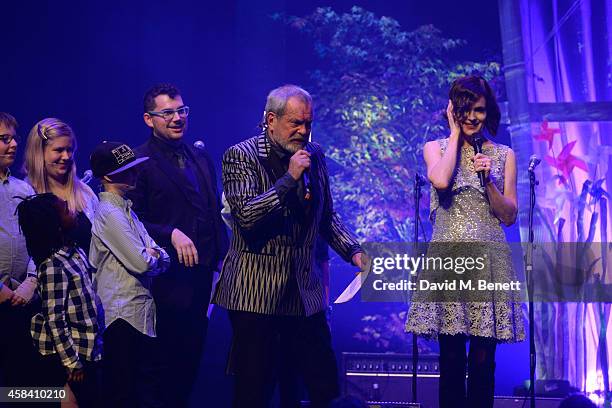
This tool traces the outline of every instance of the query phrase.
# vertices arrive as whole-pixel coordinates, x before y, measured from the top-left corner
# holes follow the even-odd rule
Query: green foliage
[[[416,171],[425,174],[422,151],[425,141],[447,137],[447,125],[442,116],[448,102],[448,91],[453,80],[462,75],[479,74],[492,81],[494,88],[501,89],[499,62],[473,62],[459,61],[454,56],[467,44],[464,40],[445,38],[438,29],[430,25],[420,27],[412,31],[403,31],[397,21],[388,17],[376,17],[373,13],[354,6],[349,13],[338,14],[330,8],[319,8],[306,17],[294,17],[277,14],[272,18],[284,22],[312,40],[314,51],[320,63],[318,68],[310,72],[311,84],[308,88],[315,99],[315,137],[324,147],[329,161],[334,162],[331,182],[335,208],[361,241],[412,241],[414,215],[412,196],[412,182]],[[404,332],[405,306],[389,305],[388,313],[363,316],[361,330],[354,335],[358,340],[389,351],[405,351],[411,336]],[[419,349],[429,351],[427,344],[419,339]]]
[[[272,17],[284,22],[310,38],[321,66],[310,73],[312,84],[309,89],[314,95],[316,107],[316,139],[325,147],[328,159],[340,165],[331,178],[336,209],[362,241],[408,241],[412,239],[412,221],[414,217],[411,190],[415,170],[424,173],[422,147],[426,141],[446,136],[447,126],[441,115],[446,106],[449,84],[460,75],[480,73],[488,79],[499,77],[500,65],[496,62],[481,63],[457,61],[451,56],[466,44],[464,40],[445,38],[438,29],[430,25],[420,27],[413,31],[403,31],[397,21],[388,17],[379,17],[359,7],[353,7],[349,13],[338,14],[330,8],[319,8],[307,17],[289,17],[278,14]]]

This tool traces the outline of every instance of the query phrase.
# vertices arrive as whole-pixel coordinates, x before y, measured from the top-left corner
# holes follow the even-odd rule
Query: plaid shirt
[[[31,333],[35,344],[42,355],[47,355],[58,353],[64,366],[71,369],[83,368],[82,360],[95,361],[101,359],[101,339],[97,316],[99,308],[99,300],[96,295],[88,273],[90,267],[86,255],[77,247],[65,248],[55,253],[38,267],[39,290],[42,301],[42,310],[32,318]]]

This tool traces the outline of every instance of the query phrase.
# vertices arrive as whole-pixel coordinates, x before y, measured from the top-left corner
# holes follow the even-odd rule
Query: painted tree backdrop
[[[448,136],[448,128],[442,115],[448,101],[448,90],[453,80],[466,74],[479,74],[488,79],[497,91],[499,99],[504,99],[504,84],[499,61],[464,61],[459,58],[467,44],[464,40],[445,37],[439,29],[430,25],[420,27],[412,31],[403,31],[398,22],[390,17],[379,17],[362,8],[354,7],[347,13],[338,13],[330,8],[319,8],[309,15],[300,17],[278,14],[274,16],[309,38],[318,59],[319,68],[311,71],[309,88],[315,100],[315,127],[313,138],[324,146],[331,172],[335,208],[361,241],[379,242],[412,241],[415,215],[412,194],[415,173],[425,174],[422,151],[424,142]],[[363,315],[363,325],[354,336],[386,351],[405,351],[412,338],[403,331],[407,305],[390,305],[381,313]],[[429,235],[431,226],[428,222],[429,195],[426,190],[421,203],[421,218],[425,227],[421,239]],[[423,342],[422,349],[429,347]]]
[[[404,32],[397,21],[354,7],[349,13],[338,13],[330,8],[320,8],[310,15],[299,17],[278,14],[274,16],[309,38],[319,60],[319,68],[311,71],[310,89],[316,100],[316,124],[314,138],[324,144],[332,172],[335,206],[352,229],[365,241],[411,241],[415,214],[412,202],[412,182],[415,172],[423,174],[422,147],[426,141],[447,136],[447,128],[441,116],[451,81],[461,75],[479,73],[492,82],[501,103],[506,100],[500,58],[489,61],[463,61],[460,56],[466,41],[446,37],[434,26],[426,26]],[[576,123],[556,122],[546,115],[536,118],[526,107],[527,114],[509,127],[521,170],[530,154],[536,151],[544,160],[538,171],[541,182],[538,192],[537,239],[547,242],[603,241],[607,249],[608,215],[606,185],[610,175],[610,124],[587,122]],[[541,0],[523,0],[519,3],[500,1],[500,9],[509,4],[519,10],[525,60],[517,63],[526,68],[527,103],[612,100],[611,43],[612,6],[603,0],[564,2]],[[538,305],[537,317],[538,378],[569,379],[573,385],[586,389],[602,388],[602,351],[609,350],[609,344],[599,344],[599,335],[610,318],[608,305],[560,304]],[[386,350],[406,349],[408,338],[402,331],[405,309],[390,305],[386,313],[364,316],[364,325],[355,336]],[[525,241],[526,173],[519,171],[519,201],[521,205],[521,233]],[[428,197],[425,193],[420,217],[427,221]],[[607,267],[605,255],[600,266],[605,274]],[[597,39],[595,33],[606,31],[609,35]],[[513,61],[506,74],[516,68]]]

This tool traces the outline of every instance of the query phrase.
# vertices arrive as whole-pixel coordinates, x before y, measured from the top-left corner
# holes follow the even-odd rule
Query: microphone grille
[[[475,135],[474,134],[473,140],[474,144],[481,145],[484,143],[484,139],[482,135],[480,133]]]

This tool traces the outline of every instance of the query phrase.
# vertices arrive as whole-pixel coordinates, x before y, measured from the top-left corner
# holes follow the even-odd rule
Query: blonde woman
[[[70,212],[76,215],[78,227],[72,232],[72,238],[78,247],[88,254],[91,240],[91,225],[98,200],[91,188],[78,179],[75,161],[75,153],[77,149],[77,142],[75,134],[69,125],[57,118],[45,118],[34,125],[28,136],[25,156],[24,169],[27,174],[27,180],[38,194],[50,192],[67,202]]]

